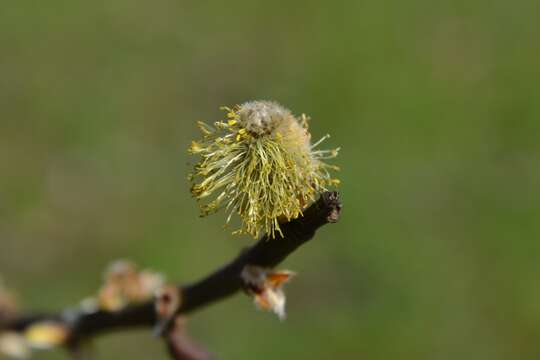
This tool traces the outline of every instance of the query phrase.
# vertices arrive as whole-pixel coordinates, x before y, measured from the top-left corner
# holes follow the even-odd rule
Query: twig
[[[318,228],[325,224],[337,222],[342,207],[338,192],[324,192],[321,197],[304,212],[303,216],[281,225],[283,238],[268,239],[265,235],[254,245],[241,253],[231,262],[198,282],[178,287],[182,301],[176,313],[181,314],[189,313],[209,304],[234,294],[244,287],[240,275],[246,265],[253,265],[268,268],[272,268],[281,262],[300,246],[312,238]],[[4,324],[0,324],[0,330],[22,331],[32,324],[40,321],[49,320],[64,323],[70,330],[70,337],[67,346],[75,349],[79,343],[92,337],[114,331],[133,328],[155,326],[158,320],[153,300],[137,305],[132,305],[117,312],[98,311],[89,313],[81,310],[68,310],[54,314],[41,313],[41,314],[22,315]],[[164,337],[171,335],[167,333]]]
[[[182,318],[177,318],[169,333],[167,334],[166,339],[167,348],[172,358],[178,360],[211,360],[212,356],[199,345],[197,344],[185,334],[184,327],[184,322]]]

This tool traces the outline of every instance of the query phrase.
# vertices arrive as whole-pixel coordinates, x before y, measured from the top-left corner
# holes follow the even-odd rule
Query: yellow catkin
[[[281,233],[279,223],[299,217],[306,206],[313,202],[318,193],[339,184],[339,180],[331,178],[328,170],[337,170],[337,167],[326,164],[323,160],[337,156],[339,149],[329,150],[316,150],[317,146],[329,136],[324,137],[315,144],[311,144],[308,128],[308,118],[304,115],[296,117],[287,109],[274,102],[266,101],[251,101],[232,108],[225,107],[221,108],[227,112],[227,120],[215,122],[213,127],[200,122],[198,124],[203,136],[201,140],[192,142],[189,153],[200,155],[200,159],[189,178],[191,182],[191,193],[198,200],[211,199],[200,203],[201,217],[213,213],[223,207],[228,213],[227,224],[235,213],[241,218],[242,226],[235,233],[252,235],[257,238],[262,232],[272,238]]]

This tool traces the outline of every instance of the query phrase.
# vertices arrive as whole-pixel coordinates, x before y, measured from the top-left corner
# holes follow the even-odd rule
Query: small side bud
[[[172,324],[172,323],[176,317],[177,310],[179,309],[182,302],[182,297],[179,288],[174,285],[167,285],[158,290],[155,296],[155,308],[158,321],[154,329],[154,336],[162,336]]]
[[[108,311],[117,311],[125,307],[130,304],[139,303],[152,298],[157,290],[163,286],[164,282],[164,275],[148,270],[139,271],[134,263],[124,260],[119,260],[112,263],[108,268],[104,277],[104,283],[98,293],[97,302],[99,308]]]
[[[31,356],[31,350],[25,338],[21,334],[14,332],[0,332],[0,353],[12,358],[17,359],[29,359]]]
[[[69,329],[62,323],[51,321],[43,321],[30,325],[24,332],[24,337],[30,347],[37,349],[50,349],[59,346],[64,345],[69,335]]]
[[[10,290],[6,288],[1,277],[0,280],[0,324],[6,322],[10,320],[17,314],[18,310],[16,299],[14,293]]]
[[[278,316],[280,320],[284,320],[286,315],[285,310],[286,297],[282,286],[297,274],[288,270],[274,271],[257,266],[249,265],[243,269],[241,276],[247,293],[253,297],[255,305],[260,309],[274,312]]]

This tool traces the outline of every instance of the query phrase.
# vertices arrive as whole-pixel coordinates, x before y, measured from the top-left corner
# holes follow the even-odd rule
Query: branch
[[[212,356],[189,338],[184,332],[184,320],[180,317],[175,320],[174,324],[171,328],[171,330],[166,337],[166,342],[169,353],[173,359],[182,360],[211,360]]]
[[[176,314],[184,314],[192,312],[211,303],[232,295],[243,289],[243,282],[240,275],[245,266],[252,265],[268,268],[273,268],[303,244],[313,238],[317,229],[324,224],[337,222],[342,207],[338,192],[324,192],[319,200],[314,203],[304,212],[303,216],[281,225],[283,238],[269,239],[265,235],[254,245],[241,253],[234,260],[198,282],[178,287],[181,300],[181,304],[176,310]],[[156,326],[159,320],[156,314],[154,301],[148,301],[138,305],[132,305],[117,312],[97,311],[88,313],[81,310],[68,310],[55,314],[39,314],[23,315],[0,325],[0,331],[7,330],[21,332],[34,323],[49,320],[63,323],[70,329],[70,336],[67,346],[75,349],[80,342],[95,336],[114,331],[125,329]],[[171,320],[166,329],[167,331],[173,325]]]

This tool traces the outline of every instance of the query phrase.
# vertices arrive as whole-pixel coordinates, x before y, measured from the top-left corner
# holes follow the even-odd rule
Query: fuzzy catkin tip
[[[268,135],[275,131],[278,126],[284,122],[289,121],[294,121],[290,111],[279,104],[275,102],[267,101],[251,101],[243,104],[239,107],[238,114],[241,123],[249,133],[257,136]]]
[[[242,227],[234,233],[245,233],[257,238],[261,231],[273,239],[280,232],[280,222],[291,220],[301,215],[304,208],[314,201],[317,193],[326,190],[328,186],[336,185],[340,182],[330,176],[329,170],[337,170],[337,167],[326,164],[323,160],[337,156],[338,149],[332,150],[317,150],[316,148],[326,137],[311,146],[310,140],[311,136],[308,130],[308,118],[304,115],[296,117],[287,109],[275,102],[267,101],[250,101],[232,108],[222,107],[227,113],[227,120],[215,122],[213,127],[199,121],[199,127],[203,135],[201,140],[193,142],[188,151],[201,157],[190,177],[192,194],[198,201],[209,197],[209,202],[201,202],[201,215],[205,216],[224,207],[228,212],[227,224],[235,213],[242,220]]]

